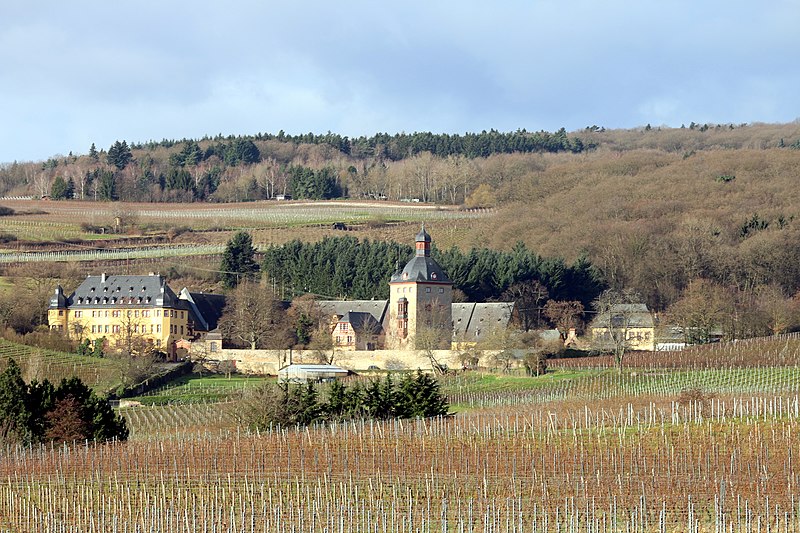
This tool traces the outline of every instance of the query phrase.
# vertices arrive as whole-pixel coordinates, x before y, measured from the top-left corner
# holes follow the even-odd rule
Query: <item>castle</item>
[[[455,345],[472,344],[483,339],[495,329],[508,327],[514,310],[514,302],[484,303],[453,303],[453,283],[438,263],[431,256],[431,238],[423,226],[415,238],[415,254],[402,270],[395,272],[389,281],[390,295],[389,300],[319,301],[319,306],[325,315],[330,316],[333,345],[338,348],[348,350],[397,349],[448,349]]]

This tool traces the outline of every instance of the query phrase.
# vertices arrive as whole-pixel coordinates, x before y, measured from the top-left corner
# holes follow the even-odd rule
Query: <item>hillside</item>
[[[611,287],[636,289],[655,310],[666,310],[695,278],[705,278],[737,291],[737,297],[771,285],[788,297],[800,290],[800,232],[796,180],[800,163],[800,123],[777,125],[690,125],[685,128],[641,128],[634,130],[606,130],[595,126],[574,133],[486,133],[469,136],[418,134],[349,139],[334,135],[233,137],[127,145],[123,143],[86,155],[52,159],[44,163],[13,164],[0,169],[0,194],[35,195],[58,192],[71,180],[79,209],[92,211],[91,223],[109,225],[112,212],[133,217],[143,233],[159,233],[184,243],[224,242],[228,233],[176,233],[175,226],[199,224],[208,229],[243,227],[269,233],[256,242],[277,244],[296,237],[316,241],[331,231],[301,231],[297,227],[339,220],[350,223],[378,222],[374,227],[360,225],[361,237],[403,241],[408,229],[379,230],[384,222],[411,218],[357,213],[346,206],[332,218],[316,216],[294,223],[267,213],[258,219],[221,210],[214,218],[157,222],[146,208],[98,201],[103,197],[144,202],[179,201],[223,202],[266,199],[283,192],[310,199],[346,195],[351,199],[386,198],[387,213],[404,205],[392,201],[414,199],[442,205],[495,208],[476,218],[460,219],[454,214],[436,240],[442,247],[511,249],[519,240],[544,257],[562,257],[569,263],[584,255],[591,260]],[[61,202],[40,203],[25,217],[5,217],[4,231],[19,239],[60,240],[61,222],[57,222],[49,239],[36,221],[51,220]],[[89,238],[89,228],[69,227],[70,238]],[[253,203],[236,204],[235,212],[245,213]],[[25,204],[5,202],[19,211]],[[261,202],[259,210],[273,209]]]

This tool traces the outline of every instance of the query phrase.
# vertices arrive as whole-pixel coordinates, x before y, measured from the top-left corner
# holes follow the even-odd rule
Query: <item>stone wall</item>
[[[318,352],[310,350],[252,350],[224,349],[209,355],[211,359],[222,361],[234,361],[238,372],[245,373],[277,375],[278,369],[290,363],[301,364],[319,364]],[[367,370],[373,367],[383,370],[432,370],[431,362],[426,351],[402,350],[377,350],[373,351],[336,351],[333,364],[353,371]],[[460,369],[459,352],[448,350],[435,350],[433,354],[437,362],[451,369]],[[489,366],[487,361],[488,355],[484,355],[479,364],[483,366]]]

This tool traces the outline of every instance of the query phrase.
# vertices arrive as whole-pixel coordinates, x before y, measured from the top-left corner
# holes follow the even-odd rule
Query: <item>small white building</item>
[[[349,372],[343,368],[332,365],[312,364],[292,364],[282,368],[278,372],[278,381],[287,382],[323,381],[328,381],[347,376]]]

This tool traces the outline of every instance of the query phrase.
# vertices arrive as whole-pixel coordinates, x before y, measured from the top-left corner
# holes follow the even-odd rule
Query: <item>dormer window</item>
[[[437,280],[437,276],[436,272],[432,272],[434,273],[431,273],[431,278],[435,280],[436,278]]]
[[[108,299],[109,298],[105,297],[103,299],[103,304],[107,304],[108,303]]]
[[[142,286],[141,291],[144,292],[146,291],[146,287],[144,286]]]
[[[95,291],[95,288],[93,287],[91,287],[89,292],[91,293]]]
[[[129,289],[129,291],[133,291],[134,289],[134,288],[132,285]]]

